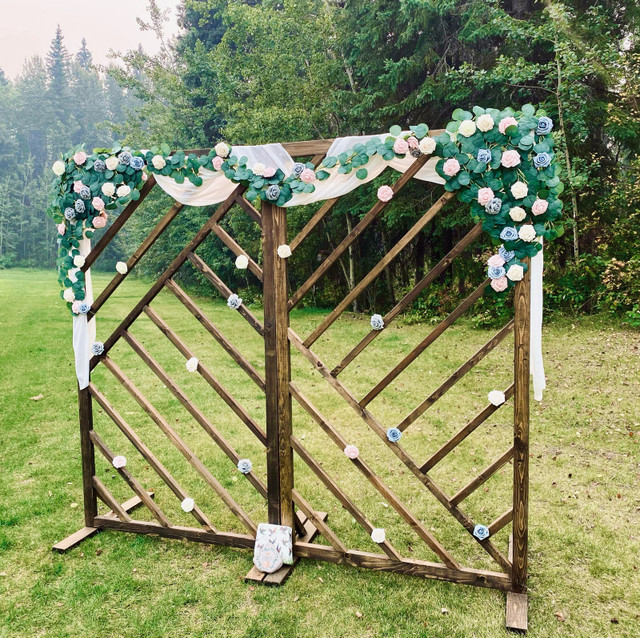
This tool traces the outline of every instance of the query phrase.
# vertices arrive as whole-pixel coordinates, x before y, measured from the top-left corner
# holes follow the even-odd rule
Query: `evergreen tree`
[[[47,91],[52,113],[58,122],[68,122],[68,117],[67,103],[69,96],[69,55],[64,42],[64,38],[60,26],[58,25],[47,56]]]
[[[81,46],[80,50],[76,54],[76,63],[85,70],[89,69],[92,65],[92,53],[88,50],[86,38],[82,37]]]

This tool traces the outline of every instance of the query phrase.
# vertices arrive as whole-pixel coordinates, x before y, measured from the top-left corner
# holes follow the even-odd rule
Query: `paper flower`
[[[384,185],[379,187],[377,194],[378,199],[383,202],[388,202],[392,199],[394,195],[394,191],[389,185]]]
[[[59,233],[60,235],[64,235],[66,231],[66,225],[63,223],[61,223],[57,225],[58,234]]]
[[[77,165],[81,165],[85,163],[87,159],[87,154],[83,151],[78,151],[73,155],[73,159],[74,161]]]
[[[121,468],[125,467],[127,462],[125,457],[121,455],[120,455],[113,457],[112,463],[113,467],[117,469],[121,469]]]
[[[291,256],[291,250],[289,245],[283,244],[277,247],[277,253],[280,258],[285,259]]]
[[[524,220],[526,216],[526,212],[522,207],[517,206],[510,209],[509,214],[510,218],[515,222],[519,222]]]
[[[93,198],[91,203],[94,209],[100,212],[105,209],[105,202],[99,197],[97,196]]]
[[[82,302],[79,300],[75,300],[72,304],[71,309],[74,314],[79,315],[80,313],[80,306]]]
[[[485,211],[491,215],[495,215],[499,213],[502,207],[502,202],[499,198],[495,197],[485,205]]]
[[[407,143],[410,149],[415,150],[419,150],[419,141],[416,136],[411,136],[407,138]]]
[[[504,276],[496,279],[492,279],[490,284],[493,290],[497,292],[502,292],[507,289],[508,285],[508,280],[506,276]]]
[[[260,162],[256,162],[251,169],[255,175],[260,176],[262,176],[264,172],[265,168],[264,164]]]
[[[374,314],[371,318],[370,323],[373,330],[382,330],[384,327],[384,322],[383,317],[379,314]]]
[[[498,250],[499,253],[506,263],[512,260],[515,256],[515,252],[513,251],[508,251],[503,247],[505,246],[501,245]]]
[[[292,173],[294,176],[299,177],[305,169],[306,168],[305,164],[304,164],[300,162],[295,162],[293,166]]]
[[[487,132],[493,128],[495,123],[491,115],[489,114],[483,114],[477,118],[476,124],[478,129],[483,132]]]
[[[86,209],[86,206],[83,200],[80,199],[75,201],[74,206],[76,212],[80,214],[85,213]]]
[[[221,156],[217,156],[213,158],[212,163],[213,168],[217,171],[221,169],[223,162],[224,164],[224,160]]]
[[[523,226],[518,230],[518,235],[520,239],[526,242],[530,242],[534,241],[537,235],[535,230],[533,226],[529,224]]]
[[[106,164],[104,160],[98,159],[94,160],[93,169],[96,172],[101,173],[105,172],[106,168]]]
[[[401,138],[397,138],[394,143],[393,149],[396,154],[401,155],[405,155],[409,150],[409,143],[405,139]]]
[[[122,261],[118,261],[115,266],[116,270],[119,274],[124,275],[128,272],[128,267],[126,263]]]
[[[116,193],[118,197],[124,197],[128,196],[131,192],[131,190],[130,186],[123,184],[122,183],[117,189]]]
[[[510,266],[507,272],[507,278],[512,281],[519,281],[523,279],[524,274],[524,270],[522,266],[518,264],[514,264]]]
[[[300,175],[300,180],[306,183],[310,183],[315,180],[316,176],[315,172],[311,169],[307,168],[305,168]]]
[[[101,190],[103,194],[109,197],[113,197],[115,195],[116,189],[115,184],[114,184],[110,182],[107,182],[102,185]]]
[[[511,193],[515,199],[522,199],[528,195],[528,187],[526,183],[520,181],[516,181],[511,187]]]
[[[459,161],[453,158],[450,158],[445,161],[442,169],[445,175],[452,177],[456,175],[460,170],[460,166]]]
[[[89,187],[84,185],[80,188],[79,193],[82,199],[87,200],[91,198],[91,191]]]
[[[106,168],[109,170],[114,171],[117,167],[119,163],[118,158],[114,156],[110,156],[105,162]]]
[[[518,122],[514,117],[510,116],[502,119],[498,124],[499,132],[504,135],[506,134],[506,129],[511,126],[516,126],[517,128]]]
[[[346,457],[352,460],[356,459],[359,455],[359,451],[358,448],[354,445],[349,444],[351,445],[347,445],[344,449],[344,453]]]
[[[143,158],[138,156],[135,156],[131,158],[130,165],[134,170],[142,170],[145,164]],[[94,167],[95,169],[95,165],[94,163]]]
[[[552,159],[550,154],[545,152],[537,154],[533,157],[533,163],[536,168],[540,169],[545,168],[551,164]]]
[[[70,288],[66,288],[63,293],[63,297],[66,302],[71,303],[75,300],[75,296],[74,291]]]
[[[57,176],[61,176],[65,173],[66,167],[65,163],[63,161],[59,160],[53,163],[52,169],[53,173]]]
[[[473,535],[480,540],[484,540],[488,538],[490,534],[488,527],[484,525],[479,524],[474,526]]]
[[[386,434],[387,438],[389,441],[394,443],[400,440],[402,433],[398,428],[394,427],[387,429]]]
[[[515,150],[506,150],[502,155],[501,162],[502,166],[506,168],[512,168],[520,164],[521,162],[520,154]]]
[[[263,173],[263,177],[266,178],[270,178],[274,176],[276,172],[276,168],[269,166],[264,169]]]
[[[238,309],[242,304],[242,299],[236,294],[232,294],[228,297],[227,302],[227,304],[230,309]]]
[[[371,532],[371,537],[372,541],[378,544],[384,543],[386,539],[386,534],[384,528],[373,528]]]
[[[106,221],[107,221],[106,217],[100,216],[96,216],[92,221],[92,223],[93,227],[97,229],[106,227]]]
[[[492,189],[487,187],[479,189],[478,193],[477,198],[478,203],[484,206],[488,204],[494,197],[494,193]]]
[[[506,226],[508,227],[504,227],[499,236],[504,241],[514,241],[518,239],[518,231],[514,227],[510,227]]]
[[[459,134],[465,137],[469,137],[475,134],[476,130],[476,124],[473,120],[469,119],[470,120],[465,120],[461,122],[458,128],[458,134]]]
[[[489,266],[487,270],[487,274],[490,279],[498,279],[505,276],[506,272],[503,266]]]
[[[78,268],[82,268],[84,266],[85,262],[85,257],[81,255],[76,255],[73,259],[74,266]]]
[[[419,149],[423,154],[428,155],[432,154],[435,150],[436,146],[436,142],[433,138],[429,136],[425,136],[425,137],[421,139],[419,145]]]
[[[249,261],[246,255],[242,254],[238,255],[235,261],[235,267],[239,269],[245,269],[248,267]]]
[[[73,182],[73,192],[77,194],[79,194],[81,189],[84,185],[82,181],[81,180],[77,180]]]
[[[192,373],[196,372],[198,368],[199,360],[195,357],[191,357],[186,363],[185,365],[188,372]]]
[[[488,259],[487,264],[490,267],[499,267],[503,266],[505,262],[501,255],[497,254],[494,254]]]
[[[497,390],[493,390],[488,393],[488,399],[491,404],[497,407],[503,404],[506,400],[505,395],[502,391]]]
[[[96,356],[101,356],[104,352],[104,344],[101,342],[94,342],[91,347],[91,353]]]
[[[194,507],[195,507],[195,503],[193,499],[189,497],[186,497],[181,503],[181,507],[183,511],[188,513],[189,512],[193,511]]]
[[[238,462],[237,467],[239,471],[243,474],[249,474],[252,470],[252,462],[248,459],[240,459]]]
[[[549,117],[543,116],[539,119],[536,131],[537,134],[543,136],[549,134],[553,128],[553,121]]]
[[[86,315],[91,309],[91,304],[85,301],[81,301],[78,307],[78,314],[81,314]]]
[[[490,149],[479,149],[477,153],[476,159],[478,162],[482,162],[486,163],[490,162],[492,158]]]
[[[269,201],[276,201],[279,199],[281,191],[278,185],[272,184],[267,188],[266,192],[266,196]]]
[[[225,158],[229,155],[230,149],[230,147],[224,142],[219,142],[214,148],[216,155]]]
[[[76,216],[76,212],[74,208],[68,207],[64,210],[64,215],[67,220],[70,221],[74,220]]]
[[[532,206],[532,214],[536,216],[543,214],[547,211],[548,207],[548,201],[543,199],[537,198]]]
[[[157,170],[162,170],[166,165],[166,161],[162,155],[156,155],[152,157],[152,163],[153,167]]]

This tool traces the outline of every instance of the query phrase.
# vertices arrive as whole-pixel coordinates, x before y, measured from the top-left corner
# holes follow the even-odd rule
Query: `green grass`
[[[303,560],[283,588],[251,587],[242,581],[251,564],[251,552],[105,531],[65,555],[53,554],[50,546],[82,526],[81,475],[70,321],[51,271],[0,270],[0,636],[103,637],[320,637],[369,636],[492,638],[504,636],[504,594],[495,591]],[[530,637],[637,637],[640,632],[640,515],[638,439],[640,435],[640,341],[638,333],[611,326],[600,318],[557,319],[544,330],[548,388],[543,402],[532,404],[530,530]],[[304,359],[292,353],[293,377],[302,389],[379,474],[464,565],[495,570],[495,565]],[[507,388],[512,371],[509,338],[405,432],[402,443],[417,460],[424,460],[485,405],[488,390]],[[395,424],[493,334],[462,321],[450,330],[369,406],[385,427]],[[260,497],[125,343],[119,343],[112,356],[252,517],[258,522],[266,520],[266,508]],[[433,555],[314,423],[295,407],[295,434],[404,556],[432,560]],[[187,374],[182,357],[146,317],[136,322],[132,331],[241,454],[252,459],[259,474],[265,476],[264,452],[254,437],[198,375]],[[241,531],[242,527],[101,365],[92,378],[221,530]],[[264,421],[264,396],[170,293],[162,293],[153,306],[261,425]],[[507,404],[433,470],[433,477],[450,496],[509,446],[511,407]],[[359,398],[432,328],[427,325],[402,326],[398,321],[340,376]],[[192,524],[176,500],[105,415],[96,410],[95,428],[111,448],[127,457],[129,470],[148,488],[155,488],[158,503],[175,524]],[[330,525],[350,548],[376,551],[369,538],[297,458],[296,486],[317,509],[328,511]],[[264,370],[260,337],[220,300],[201,299],[197,302],[259,370]],[[511,468],[507,466],[463,503],[475,521],[488,523],[508,508]],[[345,316],[313,347],[328,364],[333,365],[368,331],[367,318]],[[104,340],[149,284],[127,280],[98,321],[98,337]],[[96,473],[121,501],[132,493],[100,456]],[[321,318],[317,311],[294,311],[291,326],[305,337]],[[493,539],[506,552],[509,527]],[[137,509],[136,516],[148,520],[148,513]],[[108,278],[96,275],[98,289]]]

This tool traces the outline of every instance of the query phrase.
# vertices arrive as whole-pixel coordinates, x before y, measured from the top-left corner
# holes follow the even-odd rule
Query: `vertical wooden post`
[[[280,258],[277,253],[278,246],[287,244],[287,224],[286,209],[266,202],[262,205],[263,254],[264,333],[265,349],[267,454],[267,482],[269,523],[294,527],[294,512],[292,496],[293,484],[293,453],[290,439],[292,432],[292,406],[289,386],[291,378],[290,363],[290,350],[288,336],[289,318],[287,305],[288,299],[287,259]]]
[[[94,446],[89,434],[93,428],[92,399],[88,387],[84,389],[78,389],[78,400],[81,446],[83,489],[84,503],[85,525],[88,527],[94,527],[94,519],[97,515],[97,499],[93,484],[93,478],[95,474],[95,463]]]
[[[528,270],[523,279],[516,284],[514,303],[515,316],[514,321],[514,381],[515,385],[514,400],[514,456],[513,460],[514,470],[513,497],[513,557],[512,578],[515,591],[526,592],[527,571],[528,525],[529,457],[529,398],[530,376],[530,278]]]

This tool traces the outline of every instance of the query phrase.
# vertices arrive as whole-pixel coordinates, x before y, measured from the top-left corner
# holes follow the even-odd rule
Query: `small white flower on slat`
[[[117,469],[118,469],[122,468],[126,466],[126,459],[123,455],[118,455],[113,458],[112,463],[113,467]]]
[[[488,393],[488,398],[489,402],[495,406],[499,406],[504,403],[505,403],[506,399],[505,394],[501,391],[493,390]]]
[[[384,327],[384,322],[383,317],[379,314],[374,314],[371,318],[370,322],[371,324],[372,329],[377,330],[382,330]]]
[[[230,309],[238,309],[242,304],[242,298],[240,298],[237,294],[233,294],[228,297],[227,304]]]
[[[124,275],[128,272],[128,267],[126,263],[121,261],[120,261],[116,263],[116,270],[119,274]]]
[[[386,538],[386,534],[384,528],[374,528],[371,533],[371,537],[372,541],[379,544],[385,542]]]
[[[199,361],[196,357],[192,357],[185,363],[187,371],[192,372],[190,373],[196,372],[198,367]]]
[[[236,257],[235,264],[236,268],[241,269],[245,269],[248,267],[249,261],[246,255],[241,254]]]
[[[195,504],[194,500],[192,498],[188,497],[181,502],[181,507],[183,511],[188,513],[189,512],[193,511]]]
[[[289,245],[283,244],[278,247],[277,252],[278,256],[281,258],[285,259],[291,256],[292,253],[290,248]]]

